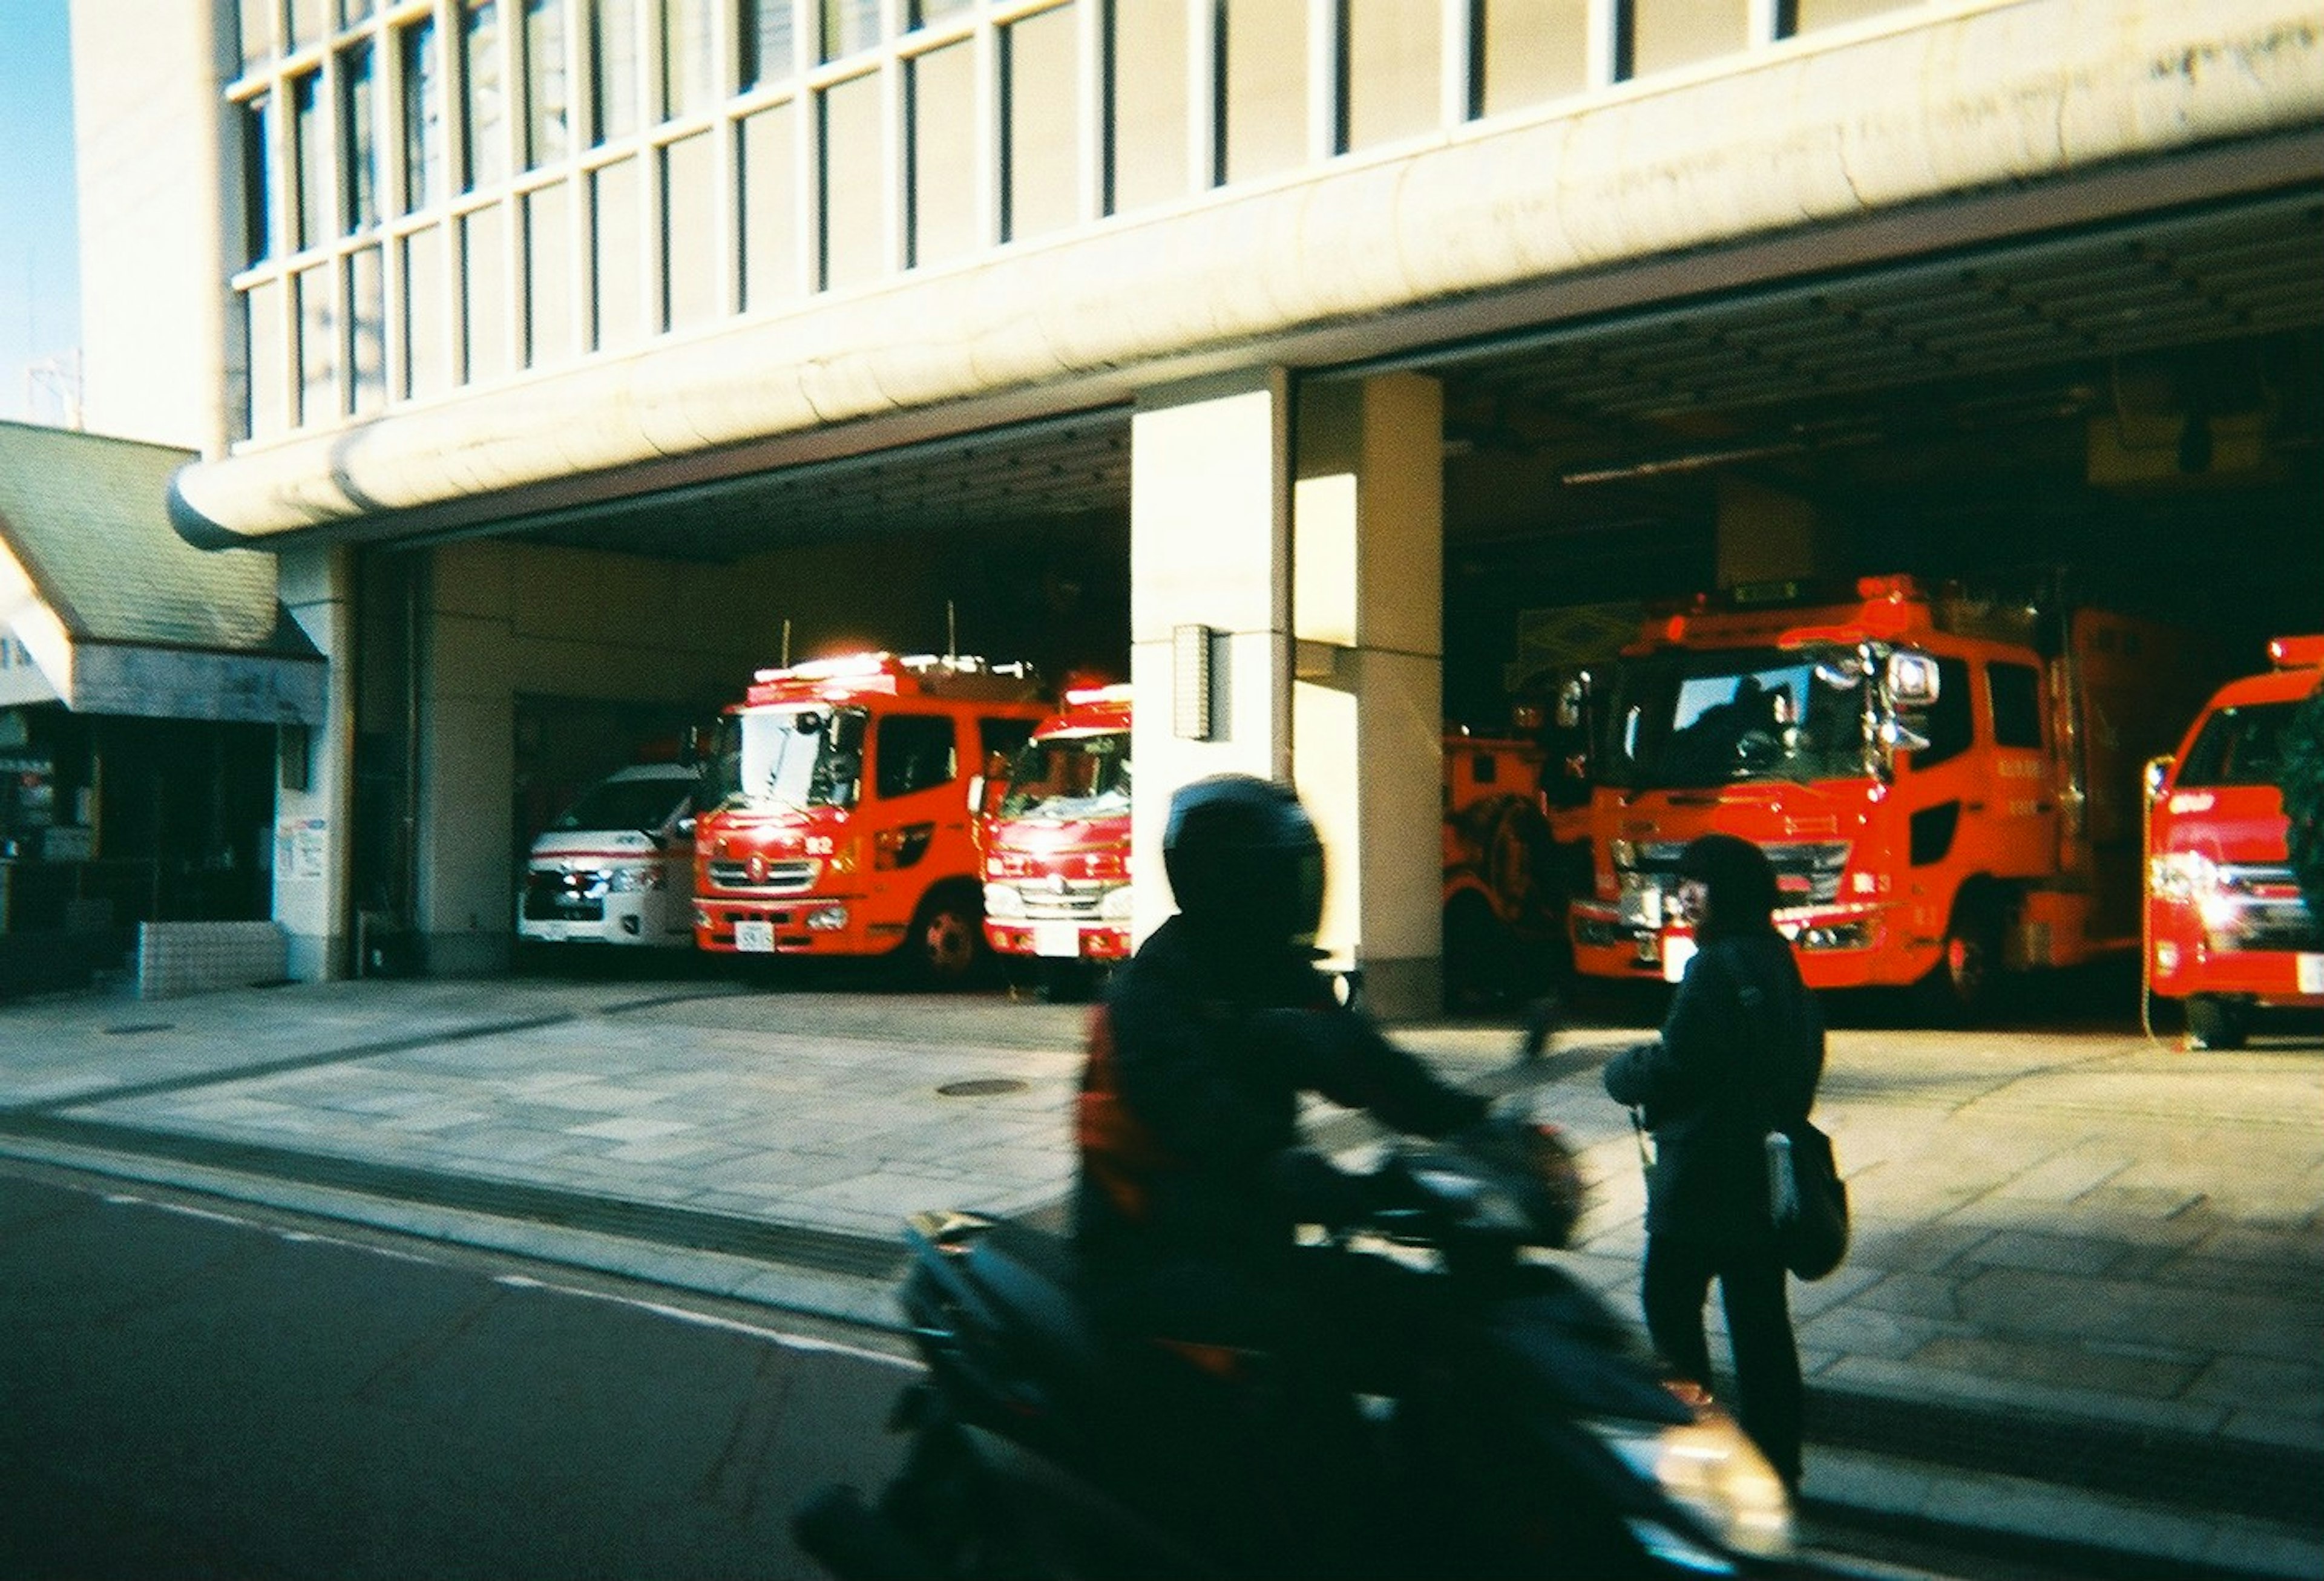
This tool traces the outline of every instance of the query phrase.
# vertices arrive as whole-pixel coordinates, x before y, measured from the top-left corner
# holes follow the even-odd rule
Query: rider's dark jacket
[[[1211,947],[1178,916],[1165,923],[1114,975],[1103,1005],[1092,1015],[1088,1056],[1076,1115],[1081,1168],[1074,1200],[1074,1237],[1084,1273],[1097,1277],[1191,1263],[1232,1263],[1259,1271],[1290,1253],[1297,1214],[1286,1194],[1282,1156],[1299,1143],[1299,1095],[1312,1090],[1344,1106],[1367,1109],[1397,1130],[1442,1136],[1483,1117],[1486,1101],[1443,1084],[1416,1059],[1391,1043],[1367,1016],[1339,1004],[1329,979],[1308,962],[1285,954],[1263,959]]]
[[[1731,930],[1706,930],[1669,1007],[1659,1039],[1618,1054],[1603,1071],[1603,1085],[1615,1100],[1641,1107],[1655,1143],[1655,1164],[1649,1175],[1647,1231],[1724,1246],[1764,1241],[1769,1233],[1765,1135],[1807,1117],[1825,1060],[1821,1019],[1786,940],[1770,924]]]

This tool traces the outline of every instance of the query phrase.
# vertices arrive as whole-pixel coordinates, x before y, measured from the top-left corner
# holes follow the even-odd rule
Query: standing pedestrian
[[[1772,923],[1777,889],[1773,867],[1757,846],[1732,835],[1709,834],[1692,841],[1680,858],[1678,903],[1695,920],[1698,947],[1672,1000],[1659,1039],[1627,1050],[1606,1066],[1603,1085],[1613,1098],[1639,1109],[1656,1147],[1649,1181],[1641,1301],[1652,1341],[1672,1368],[1708,1390],[1712,1377],[1703,1312],[1711,1280],[1718,1280],[1730,1337],[1741,1423],[1792,1489],[1800,1482],[1803,1388],[1787,1302],[1786,1274],[1771,1223],[1765,1136],[1808,1115],[1825,1059],[1822,1023],[1787,942]]]

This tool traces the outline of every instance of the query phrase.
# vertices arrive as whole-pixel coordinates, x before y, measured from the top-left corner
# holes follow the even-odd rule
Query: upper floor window
[[[269,173],[269,147],[272,120],[269,96],[262,93],[240,105],[241,149],[243,180],[243,262],[245,267],[262,262],[271,254],[272,200]]]
[[[507,104],[501,59],[501,15],[497,0],[466,0],[462,27],[462,82],[464,97],[463,190],[472,190],[498,182],[506,177]]]
[[[401,194],[402,212],[414,213],[447,197],[446,156],[445,92],[440,41],[433,17],[424,17],[402,27],[397,34],[401,90]]]
[[[821,59],[830,61],[875,46],[881,38],[881,0],[818,0],[821,15]]]
[[[640,123],[638,0],[591,0],[589,48],[594,142],[600,144],[635,133]]]
[[[341,165],[344,208],[343,229],[351,234],[376,226],[381,218],[376,134],[376,101],[373,48],[366,40],[342,51],[339,59]]]
[[[794,51],[793,0],[738,0],[738,83],[742,89],[787,79],[795,71]]]
[[[705,0],[659,0],[662,81],[661,114],[666,120],[706,110],[714,97],[713,37],[710,8]]]
[[[525,0],[523,77],[525,106],[525,165],[529,169],[564,160],[573,152],[569,132],[570,100],[565,0]]]
[[[295,205],[293,220],[294,251],[302,251],[322,242],[334,214],[327,188],[328,169],[326,121],[321,94],[321,73],[312,69],[290,79],[288,86],[293,127],[289,153],[292,161],[291,184]]]

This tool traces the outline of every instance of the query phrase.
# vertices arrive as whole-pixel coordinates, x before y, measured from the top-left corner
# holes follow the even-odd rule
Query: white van
[[[526,942],[688,947],[693,941],[691,811],[698,774],[693,767],[665,763],[625,767],[589,789],[533,842],[518,905],[518,938]]]

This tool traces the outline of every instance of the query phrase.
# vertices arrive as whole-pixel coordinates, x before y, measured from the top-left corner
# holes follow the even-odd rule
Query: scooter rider
[[[1296,1225],[1339,1218],[1358,1182],[1299,1147],[1298,1100],[1310,1090],[1408,1132],[1441,1137],[1484,1119],[1487,1101],[1445,1085],[1359,1010],[1341,1004],[1312,947],[1323,905],[1323,854],[1314,827],[1291,789],[1259,778],[1229,775],[1195,781],[1173,796],[1164,841],[1164,863],[1178,909],[1118,971],[1093,1021],[1076,1120],[1081,1165],[1074,1201],[1074,1240],[1085,1299],[1102,1328],[1122,1339],[1148,1337],[1267,1357],[1280,1395],[1395,1392],[1387,1373],[1409,1357],[1416,1325],[1425,1321],[1425,1282],[1366,1259],[1336,1256],[1296,1245]]]

